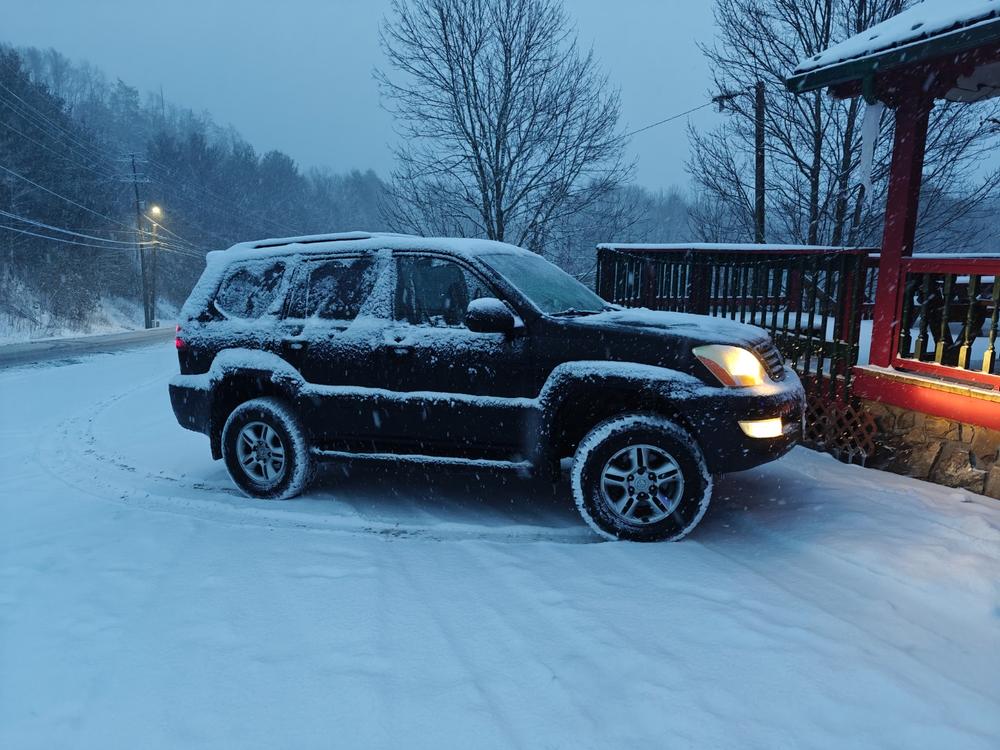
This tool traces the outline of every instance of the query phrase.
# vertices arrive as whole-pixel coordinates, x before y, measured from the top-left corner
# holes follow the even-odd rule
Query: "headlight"
[[[707,345],[693,348],[694,355],[727,387],[745,387],[763,385],[766,376],[763,365],[756,355],[744,348],[726,345]]]

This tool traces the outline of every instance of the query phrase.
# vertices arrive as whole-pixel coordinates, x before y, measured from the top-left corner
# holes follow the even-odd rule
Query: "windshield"
[[[522,254],[499,253],[482,255],[483,260],[516,288],[545,314],[582,314],[599,312],[611,308],[606,302],[576,279],[551,263],[536,255]]]

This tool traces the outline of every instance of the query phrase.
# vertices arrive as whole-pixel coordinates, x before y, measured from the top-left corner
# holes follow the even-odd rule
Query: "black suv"
[[[213,458],[223,458],[236,485],[253,498],[288,498],[304,491],[317,460],[372,456],[437,465],[518,466],[556,478],[561,458],[572,456],[571,484],[580,513],[601,536],[634,540],[677,539],[693,529],[708,508],[713,474],[750,468],[785,454],[800,437],[804,398],[802,387],[763,330],[722,319],[611,306],[567,273],[529,251],[496,242],[350,233],[244,243],[208,256],[207,267],[183,309],[176,339],[181,371],[169,384],[173,408],[181,426],[209,435]]]

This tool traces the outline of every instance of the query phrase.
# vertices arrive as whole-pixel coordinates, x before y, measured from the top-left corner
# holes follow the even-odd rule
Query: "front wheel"
[[[259,398],[242,403],[229,415],[222,432],[222,446],[223,458],[232,479],[241,490],[250,497],[266,499],[287,499],[300,494],[312,479],[313,463],[300,421],[283,401],[273,398]]]
[[[581,442],[575,454],[571,474],[573,495],[581,515],[596,532],[605,538],[647,542],[680,539],[696,526],[707,510],[711,498],[712,482],[702,452],[694,439],[677,424],[656,415],[634,414],[616,417],[599,424]]]

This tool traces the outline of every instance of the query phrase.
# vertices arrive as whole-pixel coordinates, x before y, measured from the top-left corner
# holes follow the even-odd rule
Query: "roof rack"
[[[233,247],[256,249],[262,249],[278,247],[293,244],[308,244],[355,240],[366,240],[380,235],[381,234],[361,231],[348,232],[299,236],[280,238],[272,238],[239,244]]]
[[[342,241],[355,241],[372,239],[382,237],[407,237],[413,235],[385,232],[374,232],[353,231],[349,232],[309,235],[279,238],[272,238],[238,243],[231,246],[229,250],[246,250],[275,248],[295,244],[303,245],[335,242]]]

